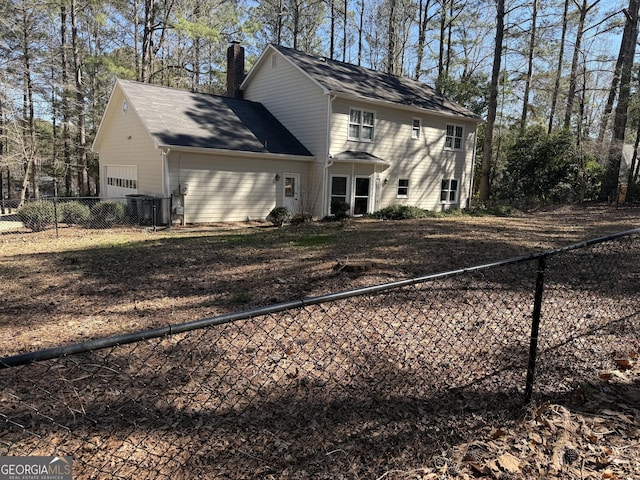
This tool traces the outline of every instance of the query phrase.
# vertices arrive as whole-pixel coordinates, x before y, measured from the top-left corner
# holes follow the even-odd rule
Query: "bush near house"
[[[47,201],[35,201],[33,202],[27,203],[20,208],[17,213],[23,224],[32,231],[42,231],[55,224],[55,213],[54,203]]]
[[[93,228],[109,228],[117,224],[124,223],[126,211],[125,205],[117,201],[111,200],[105,200],[96,204],[91,208],[90,213],[89,226]]]
[[[77,201],[73,201],[69,202],[61,203],[59,207],[61,219],[62,223],[70,224],[83,225],[87,223],[91,216],[91,211],[89,207]]]
[[[312,214],[308,212],[301,212],[303,213],[298,213],[293,216],[290,222],[293,225],[299,225],[304,223],[311,222],[313,218]]]
[[[373,213],[371,216],[375,218],[386,220],[399,220],[425,218],[432,216],[429,211],[414,206],[404,205],[391,205]]]
[[[272,223],[275,227],[281,227],[285,223],[290,222],[292,218],[292,213],[285,207],[276,207],[267,215],[266,219]]]
[[[339,220],[343,220],[349,217],[350,204],[344,201],[340,200],[335,200],[331,202],[332,219]]]

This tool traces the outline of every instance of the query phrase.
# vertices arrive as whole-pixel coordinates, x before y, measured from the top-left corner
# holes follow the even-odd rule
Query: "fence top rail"
[[[213,317],[204,318],[188,322],[107,337],[0,358],[0,370],[42,361],[133,343],[209,327],[276,313],[368,294],[374,294],[409,286],[518,263],[522,263],[586,247],[640,233],[640,227],[629,230],[576,243],[547,251],[520,256],[469,267],[356,289],[275,304]]]

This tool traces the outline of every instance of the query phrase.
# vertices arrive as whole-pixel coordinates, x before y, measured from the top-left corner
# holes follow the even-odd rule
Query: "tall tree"
[[[601,200],[616,195],[619,183],[620,168],[628,116],[627,115],[630,97],[632,72],[638,37],[638,27],[640,0],[630,0],[628,10],[625,11],[626,19],[622,42],[624,46],[620,79],[620,90],[614,118],[613,138],[611,142],[605,174],[602,183],[600,195]]]
[[[567,28],[568,28],[568,16],[570,0],[565,0],[562,18],[562,30],[557,61],[557,65],[553,91],[549,116],[548,129],[548,133],[551,133],[554,124],[554,120],[560,88],[560,83],[562,75]]]
[[[492,164],[492,156],[493,136],[498,105],[498,94],[502,55],[504,34],[505,4],[505,0],[496,0],[496,29],[490,92],[488,106],[488,111],[484,143],[479,186],[479,201],[488,201],[490,192],[490,176]]]
[[[569,88],[567,96],[567,100],[563,128],[569,128],[574,111],[575,95],[576,95],[579,61],[587,14],[597,6],[601,0],[595,0],[590,6],[587,0],[582,0],[581,5],[577,0],[573,0],[579,10],[579,19],[577,28],[570,74],[569,79]]]
[[[74,76],[77,128],[76,136],[78,182],[79,192],[81,196],[89,196],[89,182],[87,156],[85,115],[86,115],[83,79],[83,71],[84,67],[82,54],[78,32],[78,13],[80,8],[75,0],[70,0],[70,13]]]
[[[416,50],[416,64],[414,72],[414,79],[419,79],[422,72],[422,66],[424,58],[424,54],[426,47],[427,31],[427,27],[432,17],[429,15],[429,11],[431,3],[430,0],[419,0],[419,3],[417,11],[418,15],[417,22],[418,30],[418,34]]]
[[[537,40],[536,33],[537,29],[538,7],[538,0],[532,0],[531,25],[529,33],[530,38],[529,38],[527,70],[525,76],[525,80],[522,110],[520,124],[522,130],[526,127],[528,111],[529,111],[529,99],[532,79],[535,54]]]
[[[598,141],[599,145],[604,146],[605,137],[611,115],[617,94],[620,81],[620,77],[622,68],[622,63],[624,58],[626,46],[623,39],[621,43],[608,95],[605,107],[602,114],[599,128]]]

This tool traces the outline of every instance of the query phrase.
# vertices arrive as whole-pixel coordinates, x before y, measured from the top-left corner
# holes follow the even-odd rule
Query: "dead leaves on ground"
[[[390,471],[379,478],[408,479],[464,479],[527,480],[531,479],[572,480],[602,479],[607,480],[628,480],[640,478],[640,367],[637,353],[631,353],[613,360],[613,369],[599,374],[596,382],[579,387],[580,393],[572,392],[567,395],[568,402],[564,405],[557,403],[546,403],[531,407],[526,414],[512,424],[495,428],[484,438],[457,445],[433,457],[432,466],[406,472]],[[580,405],[570,403],[572,398],[581,398]]]

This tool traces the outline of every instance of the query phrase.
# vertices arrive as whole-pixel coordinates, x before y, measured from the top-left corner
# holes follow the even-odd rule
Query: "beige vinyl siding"
[[[171,152],[169,159],[170,191],[178,191],[178,187],[188,185],[188,191],[184,198],[184,222],[189,223],[199,223],[256,220],[263,220],[274,207],[283,204],[283,173],[300,173],[302,186],[308,179],[308,167],[306,163],[267,158],[261,159]],[[281,177],[276,180],[276,173]]]
[[[99,155],[101,183],[101,192],[106,193],[106,165],[115,165],[137,166],[138,178],[138,192],[145,194],[162,194],[163,190],[162,175],[162,153],[160,149],[156,148],[152,139],[135,112],[133,106],[129,105],[126,113],[122,107],[124,97],[120,89],[116,88],[110,102],[102,128],[100,143],[94,146]]]
[[[330,98],[304,74],[278,53],[276,67],[272,68],[271,55],[268,51],[261,65],[257,65],[252,77],[244,92],[244,98],[264,104],[269,111],[314,155],[316,164],[310,168],[307,185],[310,204],[308,210],[316,216],[322,216],[323,180],[325,171],[327,119]]]
[[[459,182],[459,203],[453,206],[466,206],[471,176],[471,164],[473,156],[475,127],[474,123],[434,116],[425,111],[424,113],[413,110],[394,109],[383,106],[337,99],[333,106],[334,118],[331,135],[332,141],[330,153],[335,154],[346,150],[365,151],[390,162],[391,166],[381,173],[381,180],[388,179],[387,184],[381,186],[380,199],[380,207],[396,204],[408,204],[431,210],[439,210],[443,208],[440,199],[441,180],[445,178],[456,178]],[[375,112],[374,142],[353,141],[348,139],[348,121],[350,108],[358,108]],[[445,133],[447,124],[463,125],[463,148],[459,151],[445,150]],[[397,198],[398,180],[402,179],[409,179],[409,198]],[[412,138],[412,124],[414,118],[421,118],[421,130],[419,139]]]
[[[326,143],[326,122],[328,103],[328,96],[324,95],[320,87],[315,84],[305,75],[289,63],[290,62],[278,54],[278,59],[276,68],[271,67],[271,55],[267,55],[262,65],[258,65],[251,82],[247,85],[244,95],[245,99],[260,102],[295,136],[299,139],[314,156],[319,159],[325,159]]]

